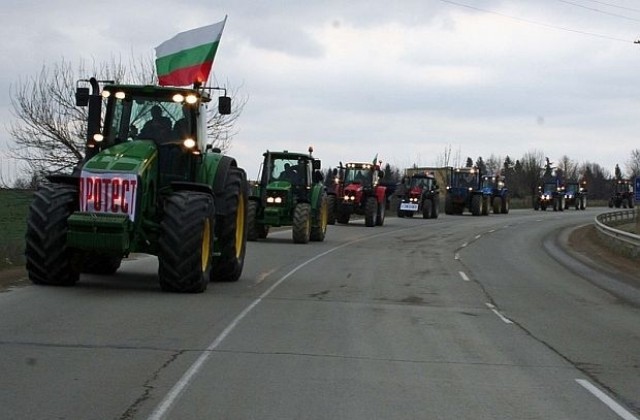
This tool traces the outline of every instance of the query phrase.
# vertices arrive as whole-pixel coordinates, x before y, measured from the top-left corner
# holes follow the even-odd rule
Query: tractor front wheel
[[[427,219],[432,217],[432,209],[433,205],[432,201],[428,199],[424,199],[422,205],[422,215],[423,219]]]
[[[377,208],[377,202],[375,197],[367,197],[365,204],[365,226],[369,227],[373,227],[375,224],[375,219]]]
[[[310,238],[311,224],[311,206],[307,203],[298,203],[294,210],[292,229],[293,242],[305,244],[309,242]]]
[[[331,194],[327,196],[327,224],[330,225],[335,225],[336,221],[336,196],[332,194]]]
[[[79,271],[73,264],[73,251],[66,246],[68,226],[67,219],[77,207],[78,189],[73,186],[61,184],[45,184],[34,193],[34,199],[30,205],[27,218],[26,247],[25,251],[27,272],[30,280],[35,284],[63,286],[72,286],[79,280]]]
[[[378,203],[377,207],[376,218],[375,222],[376,226],[382,226],[384,223],[386,207],[386,203],[384,202],[385,201]]]
[[[190,191],[179,191],[167,197],[164,207],[164,218],[161,223],[161,231],[158,256],[159,264],[158,274],[161,288],[165,291],[188,293],[199,293],[205,290],[210,280],[210,271],[212,267],[213,241],[214,235],[215,213],[213,197],[209,194]]]

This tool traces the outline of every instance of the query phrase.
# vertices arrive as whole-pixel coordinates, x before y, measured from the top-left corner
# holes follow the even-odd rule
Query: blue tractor
[[[546,211],[547,207],[552,206],[553,211],[563,211],[565,207],[565,197],[564,188],[559,178],[554,178],[552,179],[548,179],[539,186],[536,194],[534,197],[533,202],[534,210],[539,210]]]
[[[488,194],[490,197],[490,208],[492,208],[494,214],[509,214],[510,200],[509,192],[505,184],[504,178],[503,178],[498,175],[491,176],[485,174],[482,178],[482,190],[484,194]]]
[[[481,174],[478,168],[450,168],[449,185],[447,186],[445,200],[445,213],[449,215],[456,214],[462,214],[466,207],[474,216],[485,215],[489,215],[491,192],[485,192],[482,188],[482,180]]]

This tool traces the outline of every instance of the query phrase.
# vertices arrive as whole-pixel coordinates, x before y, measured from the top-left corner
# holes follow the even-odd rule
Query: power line
[[[630,17],[614,13],[609,12],[599,9],[579,4],[571,1],[565,0],[556,0],[558,1],[567,4],[582,8],[588,10],[604,14],[610,16],[616,17],[633,21],[640,22],[640,19]]]
[[[591,1],[591,2],[616,8],[629,11],[640,13],[640,9],[627,7],[618,5],[611,3],[595,0],[585,0],[587,1]]]
[[[439,0],[442,2],[486,13],[497,15],[506,18],[526,23],[548,28],[558,30],[580,34],[615,41],[629,43],[633,43],[634,41],[596,33],[573,29],[549,24],[532,20],[509,15],[500,12],[484,9],[469,5],[450,0]]]

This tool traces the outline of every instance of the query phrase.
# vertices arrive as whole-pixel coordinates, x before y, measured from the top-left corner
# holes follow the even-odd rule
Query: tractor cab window
[[[359,167],[348,167],[346,171],[345,178],[345,183],[359,183],[365,186],[369,186],[373,185],[373,172],[371,168]]]
[[[568,193],[574,194],[575,193],[578,191],[578,185],[576,184],[570,183],[566,185],[566,187],[565,191]]]
[[[455,171],[457,172],[453,172],[452,179],[452,185],[457,187],[470,188],[477,188],[478,182],[477,174],[474,172],[459,172]]]
[[[306,185],[306,180],[308,176],[307,171],[308,166],[304,160],[281,158],[277,157],[272,159],[270,177],[269,182],[280,181],[285,181],[289,182],[293,185]]]
[[[411,179],[411,183],[410,186],[411,188],[432,189],[434,185],[433,179],[431,178],[427,178],[415,177]]]
[[[111,124],[108,134],[108,139],[115,143],[140,139],[151,140],[161,143],[182,140],[188,136],[193,136],[193,107],[189,105],[175,102],[171,100],[163,101],[157,98],[137,97],[128,96],[121,99],[115,97],[112,112]]]
[[[545,183],[543,186],[543,192],[546,193],[552,193],[557,191],[557,187],[556,183]]]

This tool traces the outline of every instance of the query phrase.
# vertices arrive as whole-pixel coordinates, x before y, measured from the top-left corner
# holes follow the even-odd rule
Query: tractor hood
[[[100,152],[86,162],[83,166],[83,170],[94,172],[121,172],[141,174],[154,157],[157,149],[153,141],[139,140],[119,144],[106,149]]]
[[[352,183],[348,185],[347,185],[344,190],[345,194],[348,192],[352,194],[362,191],[364,187],[363,186],[362,184],[358,183]]]

